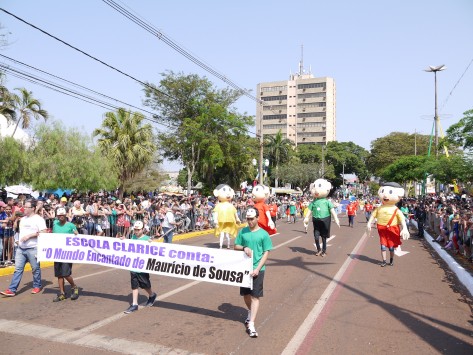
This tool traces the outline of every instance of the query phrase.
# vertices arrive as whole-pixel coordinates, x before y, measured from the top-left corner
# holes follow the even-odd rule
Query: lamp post
[[[259,182],[262,186],[264,183],[264,175],[268,174],[267,173],[267,170],[269,166],[270,162],[268,159],[263,159],[261,156],[259,160],[259,162],[257,159],[253,158],[252,161],[253,166],[255,166],[256,168],[257,164],[259,168],[258,170],[259,178]]]
[[[446,65],[441,65],[439,66],[429,66],[429,69],[425,69],[426,72],[432,72],[434,73],[435,83],[435,114],[434,118],[435,126],[435,141],[436,157],[438,157],[438,140],[439,120],[437,108],[437,79],[436,75],[438,71],[442,71],[446,69]]]

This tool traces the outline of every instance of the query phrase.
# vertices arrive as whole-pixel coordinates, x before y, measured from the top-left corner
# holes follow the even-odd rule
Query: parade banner
[[[38,240],[38,261],[51,261],[93,264],[139,272],[218,283],[235,286],[252,288],[252,278],[250,274],[253,269],[251,258],[241,251],[227,250],[173,244],[157,243],[145,241],[96,236],[53,233],[40,233]]]

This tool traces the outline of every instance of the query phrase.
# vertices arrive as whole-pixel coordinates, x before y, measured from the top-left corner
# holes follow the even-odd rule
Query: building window
[[[282,95],[278,96],[275,96],[261,97],[261,100],[264,101],[276,101],[287,100],[287,95]]]
[[[297,116],[298,118],[313,117],[325,117],[326,113],[327,112],[308,112],[304,113],[298,113]]]
[[[298,97],[299,99],[312,98],[322,97],[325,98],[326,94],[327,93],[322,92],[318,92],[316,93],[309,93],[299,94]]]
[[[275,115],[263,115],[263,120],[267,120],[280,119],[287,119],[287,114],[277,114]]]
[[[298,84],[298,89],[318,88],[323,88],[325,91],[326,85],[326,83],[309,83],[307,84]]]
[[[283,86],[278,86],[262,87],[261,90],[263,92],[267,92],[278,91],[287,90],[287,85]]]

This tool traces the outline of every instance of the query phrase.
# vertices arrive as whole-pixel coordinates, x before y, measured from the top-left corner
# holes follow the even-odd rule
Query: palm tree
[[[141,113],[128,111],[123,108],[119,108],[116,112],[107,112],[100,128],[94,130],[93,137],[99,136],[98,145],[102,152],[112,160],[118,171],[119,177],[119,189],[120,197],[122,197],[124,184],[148,166],[152,162],[156,148],[151,124],[143,124],[144,117]]]
[[[12,94],[10,98],[11,109],[15,112],[17,118],[16,121],[16,125],[14,130],[12,136],[13,137],[18,127],[20,122],[22,121],[22,128],[27,129],[30,125],[32,116],[37,120],[42,117],[46,121],[49,116],[47,111],[42,109],[40,101],[33,97],[31,92],[24,88],[16,88],[20,93],[20,95]]]
[[[13,96],[6,86],[3,85],[4,74],[0,72],[0,114],[4,116],[8,123],[16,121],[16,113],[14,109],[13,100]]]
[[[279,177],[278,174],[278,170],[280,163],[287,161],[289,156],[289,150],[293,144],[293,142],[287,138],[283,138],[282,132],[280,129],[275,136],[265,136],[265,146],[269,155],[271,164],[275,167],[276,170],[275,187],[278,187],[278,181]]]

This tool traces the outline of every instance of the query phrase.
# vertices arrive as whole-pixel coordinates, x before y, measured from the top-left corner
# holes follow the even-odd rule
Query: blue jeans
[[[15,269],[9,288],[11,291],[15,293],[22,278],[26,262],[29,262],[31,266],[33,277],[33,288],[42,288],[41,279],[41,273],[40,264],[36,258],[37,252],[37,248],[31,248],[25,249],[18,247],[16,251],[15,258]]]
[[[163,227],[164,243],[172,243],[173,233],[173,228],[169,228]]]

